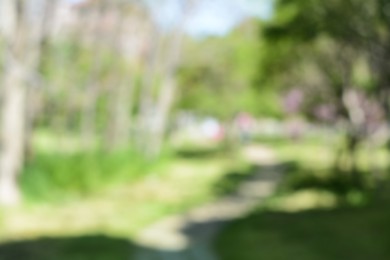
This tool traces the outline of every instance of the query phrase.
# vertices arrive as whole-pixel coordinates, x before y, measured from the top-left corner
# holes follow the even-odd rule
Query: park
[[[383,0],[347,0],[343,1],[293,0],[0,0],[0,260],[130,260],[277,260],[390,259],[390,4]]]

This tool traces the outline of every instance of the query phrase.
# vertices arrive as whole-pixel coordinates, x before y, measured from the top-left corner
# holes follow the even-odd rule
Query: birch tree
[[[45,36],[43,24],[46,23],[42,20],[47,16],[43,13],[50,10],[44,7],[51,1],[2,0],[0,8],[2,11],[2,30],[1,32],[4,43],[3,67],[2,88],[1,119],[1,139],[0,162],[0,204],[6,205],[15,204],[19,202],[21,198],[17,182],[17,178],[23,166],[27,138],[26,134],[27,118],[28,83],[33,75],[37,73],[39,65],[43,39]]]
[[[170,113],[174,104],[178,86],[177,85],[177,71],[180,64],[182,52],[182,43],[184,35],[184,29],[191,10],[194,4],[193,0],[185,0],[181,2],[181,13],[177,21],[176,25],[173,29],[168,41],[168,45],[164,56],[162,56],[163,59],[160,64],[161,68],[158,70],[162,72],[160,86],[158,90],[158,94],[151,111],[150,131],[150,135],[148,138],[148,148],[146,152],[150,158],[157,157],[161,152],[162,147],[168,124]],[[158,45],[156,49],[158,50]]]

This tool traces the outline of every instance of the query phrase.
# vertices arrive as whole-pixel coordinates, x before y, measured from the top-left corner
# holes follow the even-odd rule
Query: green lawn
[[[238,220],[227,227],[220,235],[215,245],[222,260],[312,260],[357,259],[366,260],[371,259],[380,260],[390,259],[390,214],[389,199],[380,202],[371,199],[376,197],[357,190],[349,190],[338,176],[332,169],[332,163],[335,158],[335,142],[324,140],[305,140],[298,142],[291,142],[284,140],[262,140],[272,147],[281,161],[289,162],[293,167],[286,169],[286,175],[279,188],[278,192],[256,211],[248,216]],[[372,164],[385,173],[388,166],[388,154],[383,148],[370,153],[364,146],[359,152],[359,169],[367,175],[368,179],[372,179],[370,168]],[[340,204],[340,195],[344,202]],[[376,159],[370,162],[370,158]]]
[[[355,209],[344,209],[328,211],[310,211],[295,213],[259,212],[237,221],[227,228],[220,236],[216,244],[217,250],[223,260],[289,260],[293,259],[306,260],[328,260],[343,259],[366,260],[370,259],[381,260],[390,259],[390,206]]]
[[[113,238],[106,236],[98,235],[96,236],[72,237],[51,239],[53,238],[44,238],[36,240],[11,243],[4,245],[0,245],[0,260],[12,260],[16,259],[31,260],[109,260],[113,259],[118,260],[126,260],[133,255],[134,247],[131,242],[124,239]]]
[[[21,179],[26,199],[21,206],[0,211],[0,260],[22,259],[41,260],[89,259],[94,260],[129,259],[135,246],[131,239],[141,230],[150,224],[169,215],[183,212],[187,209],[210,201],[234,188],[232,184],[219,186],[220,182],[232,173],[239,174],[249,174],[247,164],[239,158],[214,147],[198,148],[187,148],[173,153],[162,161],[148,166],[131,158],[131,154],[122,153],[109,155],[76,153],[76,155],[62,153],[54,154],[44,153],[28,166]],[[91,180],[96,182],[90,185]]]
[[[245,164],[238,158],[233,159],[222,151],[208,148],[204,150],[197,147],[196,151],[181,151],[165,158],[162,162],[145,166],[142,162],[138,163],[131,158],[131,154],[122,153],[105,156],[100,154],[85,155],[45,155],[37,157],[37,161],[27,168],[21,179],[26,198],[25,203],[19,207],[0,211],[0,242],[17,241],[42,237],[56,237],[83,236],[87,234],[101,234],[130,239],[139,231],[149,224],[168,215],[182,212],[189,208],[209,201],[220,195],[215,188],[218,182],[231,172],[239,171]]]
[[[189,208],[204,203],[235,189],[238,182],[251,172],[249,165],[236,156],[213,147],[204,149],[200,147],[179,150],[155,165],[146,165],[131,158],[131,154],[121,153],[106,156],[102,154],[83,155],[51,154],[53,147],[46,147],[36,163],[29,165],[21,179],[27,199],[23,206],[0,212],[0,242],[6,243],[5,248],[0,246],[0,259],[27,259],[32,249],[42,259],[127,259],[132,247],[131,238],[149,224],[167,215],[182,212]],[[314,200],[313,191],[303,190],[296,191],[285,189],[266,204],[269,209],[284,210],[284,213],[272,213],[262,210],[235,223],[224,231],[216,245],[223,259],[251,260],[270,259],[383,259],[388,254],[390,226],[390,208],[373,208],[309,212],[300,210],[321,206],[331,208],[337,205],[337,198],[327,191],[318,192]],[[312,140],[296,143],[280,139],[278,142],[263,142],[275,151],[280,162],[291,162],[299,167],[287,179],[286,185],[291,185],[291,180],[300,180],[299,169],[304,165],[304,175],[316,176],[330,165],[334,151],[322,141]],[[100,245],[103,252],[89,250],[89,245]],[[23,241],[13,245],[10,241]],[[379,150],[380,158],[384,157],[383,152]],[[19,255],[14,249],[23,250]],[[2,251],[12,255],[1,255]],[[46,252],[43,247],[51,248]]]

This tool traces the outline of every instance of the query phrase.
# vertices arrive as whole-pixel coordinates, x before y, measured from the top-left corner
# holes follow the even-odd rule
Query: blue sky
[[[187,33],[195,37],[211,35],[223,35],[227,33],[241,21],[246,18],[252,16],[259,17],[265,19],[271,16],[272,12],[272,7],[271,0],[194,0],[194,7],[191,11],[185,27]],[[176,24],[179,20],[180,6],[181,0],[147,0],[153,12],[155,18],[161,26],[168,28]]]
[[[212,35],[224,35],[234,28],[239,22],[248,17],[257,17],[265,19],[271,16],[272,12],[272,0],[194,0],[194,7],[191,11],[186,23],[185,29],[188,34],[197,37]],[[184,0],[143,0],[149,5],[156,20],[163,28],[169,28],[175,25],[179,22],[180,12],[180,4]],[[64,0],[73,3],[82,1],[84,0]]]

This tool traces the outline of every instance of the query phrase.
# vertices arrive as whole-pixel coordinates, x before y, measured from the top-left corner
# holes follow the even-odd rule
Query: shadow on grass
[[[308,260],[349,259],[372,259],[383,260],[390,259],[390,216],[390,195],[387,201],[373,201],[369,206],[354,208],[342,203],[340,208],[329,210],[314,210],[291,213],[268,211],[264,209],[259,210],[254,213],[232,222],[220,233],[215,244],[221,260],[257,260],[262,259],[285,260],[293,259]],[[306,189],[331,192],[343,201],[350,191],[357,190],[370,194],[369,179],[362,179],[365,183],[356,183],[349,173],[334,171],[329,169],[322,172],[316,172],[296,163],[287,163],[282,166],[285,172],[284,178],[279,186],[279,190],[285,197],[297,191]],[[361,176],[366,177],[368,173],[360,172]],[[260,166],[257,170],[262,169],[268,169]]]
[[[223,148],[216,146],[216,147],[192,148],[193,147],[182,148],[177,150],[175,155],[180,158],[189,159],[198,159],[213,158],[224,155],[225,151],[226,152]]]
[[[104,236],[87,236],[83,237],[53,238],[45,238],[27,241],[20,241],[3,244],[0,244],[0,259],[3,260],[68,260],[96,260],[127,259],[131,258],[135,248],[135,245],[124,239],[112,238]]]
[[[341,171],[334,169],[310,169],[302,165],[294,163],[290,165],[286,173],[286,176],[280,186],[280,190],[289,192],[290,191],[296,191],[308,189],[332,192],[337,196],[343,197],[352,191],[360,191],[368,194],[371,191],[372,177],[368,172],[359,171],[354,173]]]
[[[297,213],[258,212],[235,222],[223,231],[219,236],[216,246],[222,260],[253,260],[266,259],[281,260],[298,259],[302,260],[341,259],[359,259],[363,260],[370,259],[383,260],[390,259],[390,207],[376,207],[356,209],[347,208],[329,211],[309,211]]]
[[[390,259],[390,223],[390,209],[375,208],[364,210],[341,210],[325,212],[304,212],[295,214],[275,213],[257,213],[236,221],[237,216],[233,214],[230,218],[221,219],[219,215],[204,221],[188,223],[180,232],[190,241],[189,245],[181,250],[165,250],[156,248],[140,246],[129,240],[102,236],[91,236],[68,238],[51,238],[28,241],[22,241],[0,245],[0,260],[56,260],[75,259],[86,260],[133,259],[137,260],[172,259],[199,259],[206,260],[209,252],[208,247],[217,233],[228,223],[235,222],[224,231],[219,238],[217,245],[222,260],[297,259],[303,260],[330,259]],[[273,165],[252,165],[240,171],[233,171],[218,181],[215,187],[215,191],[219,196],[234,193],[242,182],[254,180],[259,177],[266,182],[271,181],[273,177],[272,173],[276,171],[287,172],[287,178],[295,178],[298,182],[309,173],[302,172],[300,166],[287,162]],[[306,186],[301,184],[294,184],[294,188],[298,189]]]
[[[166,250],[138,245],[126,239],[117,238],[113,238],[101,235],[96,236],[69,237],[63,238],[45,238],[33,240],[18,241],[0,244],[0,260],[132,260],[177,259],[192,259],[190,250]]]
[[[297,168],[294,162],[283,162],[275,164],[265,165],[252,164],[238,170],[232,171],[225,174],[223,176],[220,180],[217,181],[214,187],[214,192],[217,196],[221,196],[228,195],[234,193],[237,189],[243,182],[247,182],[254,181],[259,178],[261,178],[264,180],[269,179],[271,180],[275,177],[271,174],[265,174],[274,172],[287,173],[291,169]]]
[[[258,169],[258,167],[254,165],[250,165],[244,169],[233,171],[231,171],[223,175],[223,178],[216,182],[216,184],[214,187],[214,193],[218,196],[222,196],[234,192],[236,189],[242,182],[247,180],[252,176],[257,173]]]

